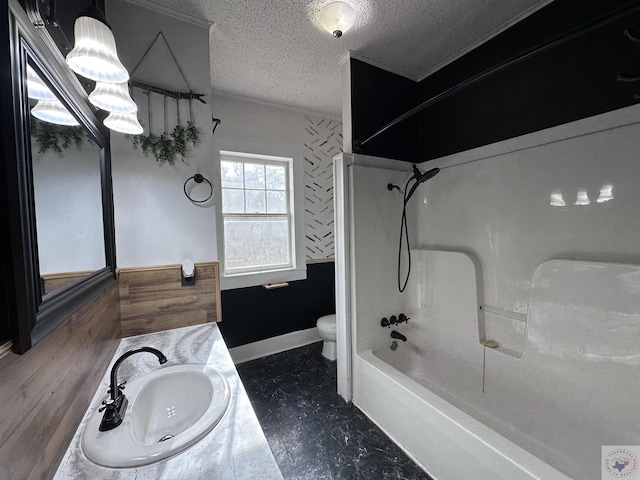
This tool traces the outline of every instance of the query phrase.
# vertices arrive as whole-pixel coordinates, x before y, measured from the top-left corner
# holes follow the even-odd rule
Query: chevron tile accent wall
[[[304,144],[305,212],[306,258],[311,259],[329,258],[334,256],[334,214],[333,191],[333,156],[342,152],[342,122],[319,117],[305,115],[305,122],[306,138]]]

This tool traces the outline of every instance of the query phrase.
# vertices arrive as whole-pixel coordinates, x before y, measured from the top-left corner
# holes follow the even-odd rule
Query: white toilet
[[[329,360],[333,361],[337,359],[336,332],[336,314],[321,316],[317,322],[317,327],[319,334],[322,338],[324,340],[323,345],[322,355]]]

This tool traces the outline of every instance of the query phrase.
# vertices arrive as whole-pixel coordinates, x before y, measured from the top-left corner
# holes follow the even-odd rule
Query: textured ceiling
[[[341,95],[340,62],[350,50],[355,57],[415,80],[421,79],[535,10],[550,2],[550,0],[347,0],[359,13],[356,25],[337,40],[317,25],[317,16],[320,8],[332,0],[129,0],[136,3],[166,7],[193,17],[213,22],[210,39],[211,81],[214,92],[241,96],[335,116],[341,114]]]

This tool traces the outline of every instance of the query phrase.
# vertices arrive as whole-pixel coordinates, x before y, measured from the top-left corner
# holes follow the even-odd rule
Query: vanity
[[[283,478],[267,442],[216,323],[210,323],[122,339],[109,367],[66,452],[55,476],[54,480],[84,479],[101,480],[149,479],[161,479],[174,480],[180,478],[195,480],[251,479],[278,480]],[[129,351],[148,346],[159,350],[166,355],[167,363],[160,366],[156,357],[147,353],[136,354],[124,360],[118,369],[118,382],[129,381],[183,364],[200,364],[216,370],[225,378],[229,388],[229,404],[220,420],[211,431],[193,445],[169,458],[145,465],[131,468],[111,468],[98,465],[87,458],[82,447],[82,436],[85,429],[102,405],[102,401],[108,398],[111,367],[120,356]],[[126,428],[125,421],[119,428]]]

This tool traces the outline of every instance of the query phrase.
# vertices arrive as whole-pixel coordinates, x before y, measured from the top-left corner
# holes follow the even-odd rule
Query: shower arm
[[[405,179],[403,182],[401,187],[397,185],[390,183],[388,183],[387,187],[389,191],[396,189],[400,194],[404,194],[406,192],[406,188],[410,180],[415,178],[415,175],[413,171],[413,166],[412,169],[408,171]]]

